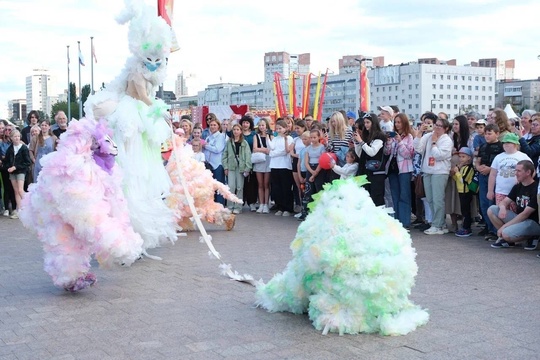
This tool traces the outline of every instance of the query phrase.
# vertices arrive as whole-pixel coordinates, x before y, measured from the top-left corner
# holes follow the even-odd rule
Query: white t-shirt
[[[192,158],[200,162],[204,162],[205,161],[205,157],[204,153],[200,152],[194,152],[192,156]]]
[[[527,160],[532,161],[526,154],[519,151],[510,155],[504,152],[495,157],[490,168],[497,170],[497,175],[495,185],[495,193],[499,194],[508,195],[513,187],[517,182],[515,175],[515,169],[518,162],[522,160]]]
[[[18,152],[21,148],[23,144],[22,143],[18,145],[14,145],[14,155],[17,155]]]
[[[390,132],[394,131],[394,125],[393,121],[389,120],[391,121],[386,122],[383,120],[381,120],[380,123],[381,130],[385,132]]]

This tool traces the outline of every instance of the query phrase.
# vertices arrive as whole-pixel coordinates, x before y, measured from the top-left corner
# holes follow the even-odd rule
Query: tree
[[[76,87],[75,83],[71,82],[70,81],[69,88],[70,98],[71,102],[76,102],[76,100],[78,97],[76,89]]]
[[[198,103],[197,100],[193,100],[188,102],[188,106],[197,106]]]
[[[66,101],[60,101],[53,105],[52,108],[51,115],[51,119],[54,119],[54,117],[58,111],[63,111],[66,115],[67,117],[68,111],[68,105]],[[71,104],[71,117],[77,119],[79,119],[79,108],[77,103],[72,101]]]
[[[39,115],[39,119],[42,120],[49,119],[49,115],[44,112],[41,110],[37,110],[37,111]]]

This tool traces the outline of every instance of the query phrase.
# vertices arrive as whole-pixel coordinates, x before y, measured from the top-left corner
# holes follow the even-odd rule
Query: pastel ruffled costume
[[[128,203],[130,218],[136,232],[140,234],[144,241],[143,249],[154,248],[167,241],[175,241],[177,228],[173,212],[167,207],[164,201],[172,185],[161,159],[161,144],[171,136],[171,129],[167,121],[170,116],[163,101],[154,99],[156,91],[166,78],[166,64],[171,45],[171,29],[164,20],[155,14],[155,10],[138,0],[127,0],[125,9],[117,19],[121,24],[129,22],[129,48],[133,56],[127,59],[125,67],[119,76],[106,86],[104,90],[89,97],[85,105],[86,113],[95,118],[105,118],[109,126],[113,131],[113,138],[118,146],[117,164],[123,169],[123,190]]]
[[[272,312],[287,311],[298,314],[307,312],[314,326],[324,334],[331,332],[354,334],[379,332],[384,335],[404,335],[427,323],[429,316],[427,312],[414,304],[408,299],[418,270],[415,260],[416,254],[409,235],[396,219],[392,219],[383,209],[375,207],[366,190],[360,186],[366,181],[361,177],[337,180],[313,197],[314,201],[308,205],[312,211],[300,226],[291,247],[293,257],[283,272],[274,276],[267,284],[260,283],[257,287],[256,299],[258,305]]]
[[[134,232],[129,219],[127,204],[121,188],[121,171],[114,163],[114,154],[116,150],[108,137],[106,126],[90,119],[83,119],[79,121],[72,121],[67,130],[62,136],[56,151],[44,156],[41,160],[42,167],[38,182],[29,186],[29,192],[24,196],[19,214],[21,220],[26,227],[36,232],[45,252],[44,261],[44,269],[52,278],[55,285],[70,291],[77,291],[94,284],[96,280],[95,276],[89,272],[91,257],[93,253],[101,266],[108,266],[117,263],[129,266],[141,255],[143,239]]]
[[[184,138],[174,135],[175,143],[176,146],[171,154],[166,168],[173,183],[171,190],[171,194],[166,198],[166,203],[174,212],[180,226],[185,230],[194,230],[194,225],[190,219],[193,215],[189,206],[183,185],[180,179],[182,175],[189,193],[193,198],[196,210],[202,219],[218,225],[225,225],[227,230],[231,230],[235,222],[235,215],[221,204],[214,201],[214,194],[216,190],[227,199],[235,202],[242,203],[242,201],[229,191],[228,186],[214,179],[211,172],[205,168],[204,163],[198,161],[192,158],[193,152],[190,146],[186,146]],[[178,166],[180,166],[181,172],[178,171]]]

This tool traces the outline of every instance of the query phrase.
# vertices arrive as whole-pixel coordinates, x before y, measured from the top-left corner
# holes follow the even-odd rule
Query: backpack
[[[464,173],[464,177],[465,179],[471,170],[473,170],[474,171],[473,176],[469,184],[465,182],[465,183],[470,192],[474,194],[478,193],[479,189],[479,172],[476,170],[471,167],[473,166],[469,166],[469,167],[465,174]]]

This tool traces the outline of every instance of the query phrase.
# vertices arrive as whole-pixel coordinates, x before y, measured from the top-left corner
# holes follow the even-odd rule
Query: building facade
[[[498,81],[496,85],[496,98],[495,107],[505,108],[506,104],[511,104],[517,114],[526,109],[533,109],[540,112],[540,78],[537,79],[525,80]]]
[[[405,65],[383,67],[374,69],[367,74],[371,85],[371,109],[375,110],[378,106],[389,105],[396,105],[412,119],[419,119],[422,113],[430,110],[436,113],[441,112],[447,113],[451,118],[468,111],[475,110],[485,115],[495,103],[495,69],[467,66],[455,66],[439,64],[417,63],[410,63]]]
[[[283,75],[284,78],[288,78],[294,72],[301,75],[305,75],[310,73],[310,53],[298,54],[292,54],[282,51],[280,52],[269,52],[264,54],[264,82],[272,82],[274,78],[274,74],[277,72]]]
[[[52,106],[57,100],[58,95],[55,87],[56,79],[47,69],[34,69],[31,75],[26,78],[26,100],[27,110],[40,110],[47,114],[51,114]]]
[[[414,62],[405,64],[384,66],[384,57],[374,57],[371,64],[376,66],[369,71],[371,111],[377,111],[377,106],[396,105],[413,120],[419,119],[425,111],[444,112],[453,117],[471,110],[486,114],[495,104],[495,95],[496,67],[455,66],[455,60],[443,61],[435,59],[424,59],[423,63]],[[300,73],[299,66],[293,69],[288,58],[282,53],[265,53],[265,81],[257,84],[214,84],[199,92],[197,98],[198,105],[225,105],[246,104],[255,109],[276,109],[273,86],[274,72],[282,74],[282,86],[285,104],[289,104],[288,74]],[[322,110],[322,120],[328,117],[335,111],[341,110],[357,112],[360,102],[359,60],[365,57],[360,55],[347,55],[339,60],[340,74],[328,74]],[[312,77],[310,85],[310,100],[309,113],[313,114],[318,77]],[[302,81],[297,81],[295,105],[300,106],[302,100]],[[321,87],[325,79],[321,75]],[[301,70],[309,72],[308,67]]]
[[[10,100],[8,103],[8,119],[17,122],[25,121],[27,116],[27,110],[26,99],[13,99],[15,100]]]
[[[181,73],[177,75],[177,78],[175,82],[175,92],[176,98],[178,98],[182,96],[188,96],[188,89],[184,75],[182,71]]]

